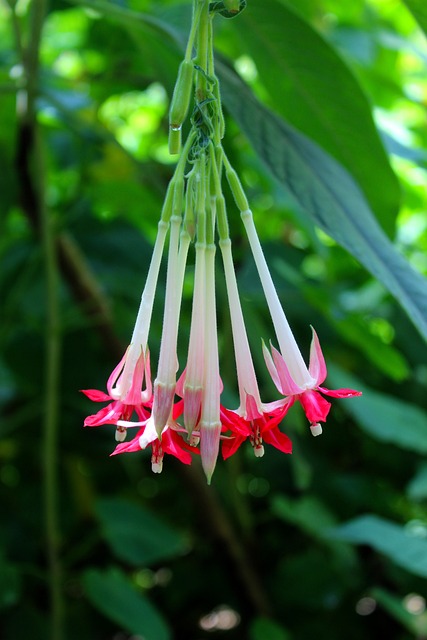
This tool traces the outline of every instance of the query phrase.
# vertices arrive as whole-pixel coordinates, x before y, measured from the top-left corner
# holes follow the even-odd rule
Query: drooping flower
[[[264,356],[268,370],[276,386],[281,393],[289,398],[290,404],[296,400],[300,402],[309,421],[312,434],[316,436],[322,433],[320,422],[325,422],[330,409],[331,405],[321,394],[331,397],[340,398],[346,398],[360,396],[361,392],[346,388],[331,390],[321,386],[327,375],[327,368],[316,332],[312,329],[313,333],[310,354],[308,374],[311,379],[304,385],[297,384],[292,375],[285,359],[278,350],[271,346],[271,355],[264,343],[263,348]]]
[[[200,438],[200,446],[202,465],[209,484],[215,467],[219,450],[221,431],[220,408],[221,382],[219,370],[218,344],[216,314],[215,285],[215,245],[208,245],[206,251],[206,293],[204,355],[204,375],[201,405],[201,415],[199,424]]]
[[[81,390],[90,400],[97,402],[110,402],[107,406],[103,408],[96,413],[87,417],[84,422],[84,426],[94,427],[109,424],[117,425],[119,420],[129,420],[135,410],[140,417],[145,414],[145,407],[151,405],[152,387],[151,380],[149,351],[147,350],[145,358],[143,353],[141,353],[135,367],[131,386],[125,396],[124,400],[116,399],[117,395],[115,389],[115,384],[122,374],[127,354],[124,355],[122,359],[112,372],[107,382],[107,393],[95,389]],[[126,436],[126,431],[117,426],[115,437],[117,441],[121,442]],[[146,387],[144,391],[141,391],[142,381],[145,376]]]
[[[152,453],[151,458],[152,471],[155,473],[162,473],[164,453],[175,457],[185,464],[191,464],[192,458],[191,453],[199,451],[196,448],[188,445],[178,431],[185,431],[177,424],[172,416],[163,429],[160,438],[155,427],[153,416],[149,416],[147,419],[137,423],[124,420],[119,422],[119,428],[126,429],[130,427],[141,426],[137,433],[131,440],[118,444],[111,456],[123,453],[137,452],[145,449],[150,445]]]
[[[176,392],[184,400],[183,418],[185,427],[190,437],[200,418],[204,381],[205,331],[205,296],[206,282],[205,275],[206,245],[199,242],[196,246],[195,270],[191,325],[186,368],[178,381]]]
[[[290,327],[274,286],[255,227],[251,210],[246,210],[241,214],[270,312],[281,352],[272,347],[272,354],[263,346],[264,357],[269,371],[278,390],[285,396],[289,397],[292,402],[299,399],[310,423],[311,432],[315,437],[323,432],[320,423],[325,421],[331,405],[320,393],[333,397],[346,398],[361,395],[361,392],[349,389],[329,390],[320,386],[326,377],[327,370],[320,344],[314,329],[310,353],[310,363],[308,369],[305,363],[300,350]]]
[[[244,321],[233,262],[231,242],[228,238],[220,241],[231,320],[240,402],[239,409],[232,411],[222,407],[221,414],[222,424],[231,431],[232,436],[223,438],[222,445],[223,458],[227,458],[236,452],[240,445],[248,438],[253,446],[255,456],[260,457],[264,455],[263,440],[285,453],[292,453],[292,443],[288,436],[279,430],[278,426],[285,416],[290,405],[289,401],[285,399],[268,404],[262,403],[260,395]]]
[[[175,395],[176,373],[178,368],[177,349],[177,341],[183,282],[188,250],[190,241],[189,235],[185,231],[181,232],[181,217],[175,214],[171,220],[171,229],[168,258],[168,263],[163,325],[157,374],[154,384],[154,392],[152,413],[154,422],[158,435],[160,435],[171,414]]]
[[[221,418],[223,426],[230,430],[232,436],[222,438],[222,454],[225,460],[235,453],[242,443],[248,439],[253,447],[255,456],[261,458],[264,454],[264,442],[268,443],[284,453],[290,454],[292,450],[292,443],[289,437],[279,429],[278,425],[282,422],[290,405],[289,403],[273,406],[264,405],[264,409],[262,413],[258,410],[254,397],[247,394],[246,399],[247,405],[244,417],[240,415],[238,411],[233,411],[222,407]]]

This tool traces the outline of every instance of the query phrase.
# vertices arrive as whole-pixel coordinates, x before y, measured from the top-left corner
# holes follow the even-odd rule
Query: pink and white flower
[[[333,397],[347,398],[362,395],[358,391],[347,389],[329,390],[320,386],[326,377],[327,369],[317,336],[313,329],[313,337],[310,354],[310,363],[308,369],[305,363],[290,327],[274,286],[256,230],[251,210],[246,210],[241,214],[270,312],[280,348],[280,352],[272,347],[272,354],[263,346],[264,355],[268,369],[278,390],[292,402],[299,399],[311,425],[311,433],[316,436],[323,432],[320,423],[325,421],[330,408],[330,403],[324,399],[320,393]]]
[[[151,458],[152,471],[155,473],[161,473],[163,466],[163,459],[165,453],[175,457],[185,464],[191,464],[192,458],[191,453],[198,452],[196,448],[191,446],[185,442],[179,431],[183,431],[171,416],[164,428],[159,439],[152,415],[145,420],[138,423],[128,422],[124,420],[119,422],[119,428],[126,429],[130,427],[140,426],[140,428],[135,436],[131,440],[118,444],[111,456],[123,453],[137,452],[145,449],[150,445],[152,453]]]
[[[292,445],[289,437],[279,430],[278,426],[285,416],[290,405],[289,401],[285,399],[268,404],[264,404],[261,400],[240,302],[235,272],[232,257],[231,240],[222,240],[220,244],[222,253],[231,321],[240,400],[240,405],[238,409],[233,411],[223,408],[221,412],[222,424],[234,434],[229,438],[225,437],[222,442],[222,451],[224,459],[231,456],[248,437],[254,449],[255,456],[260,457],[264,455],[263,439],[285,453],[291,453]]]

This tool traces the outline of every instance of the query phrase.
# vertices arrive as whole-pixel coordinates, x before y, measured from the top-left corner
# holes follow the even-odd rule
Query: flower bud
[[[186,118],[188,112],[193,85],[193,72],[194,68],[192,62],[184,60],[180,65],[171,103],[169,114],[170,133],[169,140],[169,149],[171,154],[179,153],[181,145],[181,127]]]
[[[226,172],[226,176],[235,201],[238,208],[242,213],[247,211],[249,208],[248,200],[247,199],[242,186],[235,170],[231,167],[227,167]]]

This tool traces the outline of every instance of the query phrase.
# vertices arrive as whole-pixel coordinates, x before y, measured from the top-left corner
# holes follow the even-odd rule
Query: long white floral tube
[[[132,385],[135,368],[142,351],[145,354],[150,326],[157,283],[164,246],[169,224],[161,219],[158,225],[158,230],[144,289],[142,294],[139,308],[130,343],[126,357],[124,368],[114,392],[118,399],[125,398]]]
[[[204,386],[202,400],[202,411],[200,423],[200,441],[202,465],[209,484],[214,470],[218,454],[221,430],[220,411],[220,384],[217,329],[215,293],[215,245],[208,245],[206,251],[206,306],[205,329],[205,359]]]
[[[272,279],[265,258],[254,224],[252,212],[248,209],[241,214],[261,282],[270,312],[279,344],[281,353],[293,378],[297,385],[304,389],[313,387],[315,381],[310,374],[291,330],[279,299]]]
[[[174,398],[176,381],[176,372],[178,367],[177,356],[177,341],[183,282],[190,238],[187,233],[181,234],[181,243],[178,251],[181,222],[181,218],[177,216],[171,216],[171,229],[169,250],[164,314],[162,334],[157,374],[154,387],[153,417],[157,433],[160,435],[168,420],[172,407]]]
[[[222,254],[231,321],[237,373],[240,401],[239,414],[246,418],[246,398],[247,394],[251,395],[255,401],[258,409],[262,414],[261,400],[246,330],[240,301],[232,256],[231,240],[220,240],[220,246]]]

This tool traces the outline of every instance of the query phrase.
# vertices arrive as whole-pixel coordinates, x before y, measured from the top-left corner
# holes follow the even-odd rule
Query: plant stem
[[[43,460],[44,474],[45,525],[51,606],[51,640],[59,640],[63,639],[63,604],[61,584],[62,571],[59,550],[60,542],[58,504],[58,429],[60,354],[60,326],[58,288],[58,267],[55,235],[52,225],[52,220],[42,198],[40,198],[41,227],[45,264],[46,288],[46,356],[45,389],[45,410]],[[35,157],[37,157],[37,166],[42,168],[40,141],[36,137]],[[43,192],[41,186],[39,191],[40,196]]]
[[[197,53],[196,62],[202,71],[198,73],[196,84],[196,92],[197,100],[201,103],[206,99],[207,91],[207,81],[204,73],[207,73],[208,58],[209,24],[209,5],[208,0],[198,0],[200,9],[200,16],[198,28],[197,47]]]
[[[33,0],[31,7],[31,18],[28,45],[24,51],[17,21],[15,31],[17,50],[22,55],[25,83],[18,101],[18,114],[19,122],[18,135],[17,164],[18,174],[21,178],[22,199],[24,210],[28,212],[36,227],[40,232],[43,249],[46,285],[46,303],[45,382],[43,440],[44,508],[46,548],[51,607],[51,623],[50,636],[51,640],[63,640],[63,606],[61,584],[61,568],[59,549],[58,497],[57,493],[58,483],[58,413],[60,354],[59,301],[58,292],[58,269],[56,240],[51,217],[45,202],[45,171],[40,133],[38,129],[35,104],[38,93],[39,71],[39,52],[43,26],[47,8],[47,0]]]

